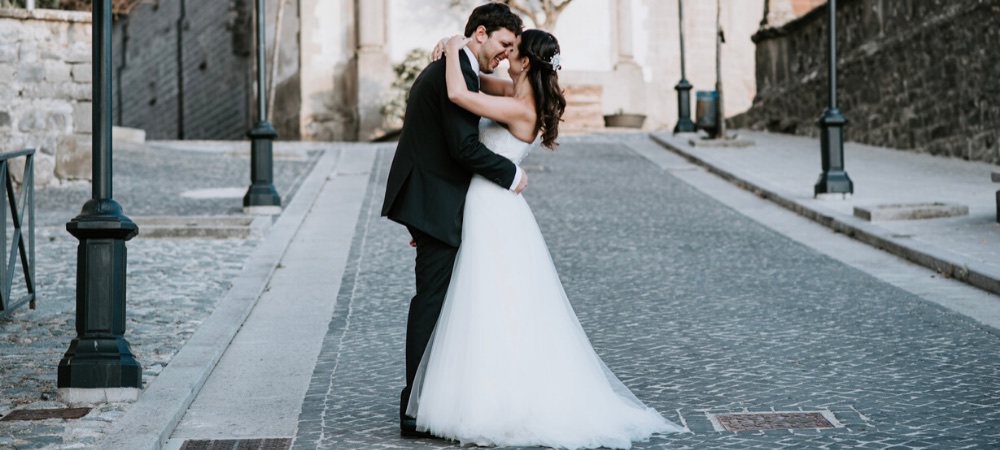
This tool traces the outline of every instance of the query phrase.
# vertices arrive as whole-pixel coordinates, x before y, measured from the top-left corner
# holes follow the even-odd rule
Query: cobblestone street
[[[0,450],[452,450],[506,448],[749,450],[807,449],[1000,450],[1000,83],[1000,0],[900,1],[868,0],[253,0],[0,0],[0,298]]]
[[[555,153],[536,150],[526,162],[532,182],[525,195],[536,215],[574,308],[596,349],[608,365],[638,397],[670,419],[687,424],[693,433],[652,438],[637,448],[994,448],[1000,445],[1000,361],[996,358],[997,332],[842,263],[739,214],[660,169],[628,147],[635,137],[569,139]],[[382,151],[378,157],[332,321],[302,410],[294,448],[455,448],[450,442],[399,439],[396,403],[403,380],[402,355],[406,306],[412,291],[412,254],[404,228],[378,216],[391,151]],[[822,430],[714,431],[709,414],[746,411],[821,411],[831,414],[841,427]]]
[[[983,312],[996,309],[996,298],[835,233],[735,187],[672,154],[641,134],[566,137],[557,152],[537,150],[524,163],[531,181],[525,196],[536,216],[573,306],[600,357],[638,397],[670,419],[690,427],[691,433],[654,437],[636,448],[994,448],[1000,445],[1000,361],[996,356],[998,331],[974,315],[956,313],[940,300],[948,295],[978,302]],[[294,352],[307,361],[298,398],[277,392],[267,408],[288,416],[291,426],[266,435],[248,435],[252,412],[214,417],[207,395],[188,414],[165,448],[174,449],[204,434],[212,439],[254,437],[291,440],[295,449],[459,448],[442,440],[407,440],[399,438],[396,403],[402,383],[405,316],[412,291],[413,255],[404,228],[378,216],[393,146],[354,145],[325,148],[340,155],[312,174],[319,152],[303,151],[298,158],[276,160],[276,186],[286,203],[301,189],[322,200],[305,200],[293,209],[309,220],[282,225],[284,239],[295,239],[270,262],[283,269],[270,281],[274,304],[306,298],[280,290],[282,285],[294,285],[329,306],[329,325],[321,318],[312,354]],[[133,412],[150,408],[149,391],[172,370],[171,359],[216,316],[219,299],[232,292],[259,248],[272,244],[271,239],[142,239],[129,241],[128,338],[144,369],[145,390],[138,403],[101,404],[82,419],[0,422],[0,448],[92,448],[123,423],[143,423]],[[87,184],[38,190],[38,239],[39,309],[21,309],[0,321],[0,415],[16,409],[65,408],[55,389],[55,368],[74,333],[75,240],[63,228],[89,194]],[[238,198],[197,199],[183,194],[193,190],[243,187],[247,160],[222,152],[167,150],[145,147],[120,150],[116,192],[129,216],[239,214]],[[334,272],[328,258],[285,260],[302,248],[320,245],[332,223],[351,223],[336,235],[344,241],[338,287],[322,293],[308,292],[316,280],[296,279],[296,274]],[[229,361],[240,379],[239,366],[264,366],[256,361]],[[254,315],[247,323],[268,324],[266,315]],[[348,185],[357,210],[346,207]],[[768,417],[728,414],[779,412]],[[285,386],[278,380],[264,380],[261,386]],[[254,341],[236,344],[229,347],[254,348]],[[830,426],[822,429],[789,429],[796,426]],[[349,218],[329,215],[361,210]],[[212,180],[197,175],[199,169],[212,173]],[[162,414],[184,417],[183,409]]]
[[[91,190],[89,182],[36,189],[36,238],[37,310],[29,310],[26,305],[0,320],[0,416],[22,407],[36,409],[65,407],[56,390],[56,368],[75,335],[76,239],[67,232],[64,224],[77,215]],[[148,386],[213,309],[215,303],[232,287],[230,282],[259,241],[252,239],[145,239],[140,226],[140,235],[128,242],[127,315],[126,336],[137,359],[143,365],[143,385]],[[249,186],[249,159],[218,152],[164,151],[145,146],[121,146],[115,150],[115,196],[128,216],[200,216],[241,214],[241,198],[188,199],[180,194],[193,189]],[[67,421],[54,420],[0,422],[0,448],[39,448],[57,446],[64,448],[88,448],[101,438],[106,428],[122,415],[129,404],[102,404],[82,419]],[[300,158],[275,161],[276,189],[289,201],[300,178],[307,174],[314,159],[304,152]]]

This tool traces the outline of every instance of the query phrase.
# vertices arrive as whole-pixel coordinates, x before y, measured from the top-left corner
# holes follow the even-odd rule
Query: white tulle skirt
[[[463,240],[455,264],[453,277],[437,324],[418,370],[406,413],[417,418],[417,429],[466,444],[489,446],[544,446],[558,448],[630,448],[632,442],[648,439],[652,434],[687,431],[640,402],[609,370],[594,351],[567,298],[536,222],[524,198],[475,176],[469,189],[464,213]]]

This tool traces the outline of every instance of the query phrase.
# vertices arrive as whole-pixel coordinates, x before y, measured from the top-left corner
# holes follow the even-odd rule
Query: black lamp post
[[[822,172],[814,188],[814,196],[837,194],[845,196],[853,193],[853,183],[844,169],[843,154],[843,126],[848,122],[837,107],[836,63],[837,59],[836,40],[836,0],[828,0],[828,20],[829,42],[828,50],[829,62],[829,106],[818,120],[817,124],[821,129]]]
[[[93,2],[93,108],[92,199],[85,203],[79,215],[66,224],[67,230],[80,241],[77,252],[76,323],[77,334],[58,366],[57,387],[62,388],[141,388],[142,368],[131,352],[129,342],[125,339],[126,253],[125,242],[138,234],[138,226],[122,213],[122,208],[112,197],[112,131],[111,108],[112,0],[98,0]]]
[[[673,131],[674,133],[687,132],[695,132],[695,126],[690,117],[690,91],[693,87],[686,79],[684,38],[683,23],[683,0],[678,0],[678,12],[680,36],[681,79],[675,87],[678,93],[678,121]]]
[[[248,131],[247,135],[252,139],[251,150],[251,179],[252,183],[243,199],[244,210],[251,213],[274,214],[281,212],[281,199],[273,184],[273,157],[272,146],[273,140],[277,138],[277,134],[267,119],[266,84],[266,66],[265,15],[266,11],[264,0],[256,0],[257,49],[257,79],[258,121],[255,127]]]
[[[717,95],[716,112],[717,127],[716,128],[716,138],[724,140],[728,139],[726,128],[724,105],[723,85],[723,81],[721,64],[722,60],[721,56],[722,44],[725,42],[724,35],[721,25],[721,0],[716,0],[716,73],[716,91]]]

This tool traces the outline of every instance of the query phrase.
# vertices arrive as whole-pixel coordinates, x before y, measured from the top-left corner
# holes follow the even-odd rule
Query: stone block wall
[[[41,186],[57,183],[61,180],[91,179],[92,111],[91,15],[87,13],[45,10],[0,9],[0,153],[35,147],[35,184]]]
[[[843,0],[837,4],[838,106],[849,121],[845,129],[845,139],[869,144],[1000,164],[1000,83],[1000,73],[1000,0]],[[781,27],[764,29],[755,34],[758,93],[749,112],[731,119],[731,126],[815,136],[820,134],[815,122],[828,105],[827,15],[825,6]]]

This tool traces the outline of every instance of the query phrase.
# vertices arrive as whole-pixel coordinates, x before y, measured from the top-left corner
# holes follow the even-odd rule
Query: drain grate
[[[255,439],[233,440],[186,440],[179,450],[287,450],[291,448],[292,438],[278,438],[276,439]]]
[[[816,412],[770,412],[715,414],[709,414],[709,419],[718,431],[744,431],[790,429],[813,429],[834,428],[838,426],[830,413],[820,411]]]
[[[17,421],[40,420],[52,419],[56,418],[61,419],[78,419],[87,415],[92,408],[68,408],[46,409],[28,409],[16,410],[1,418],[0,421]]]

